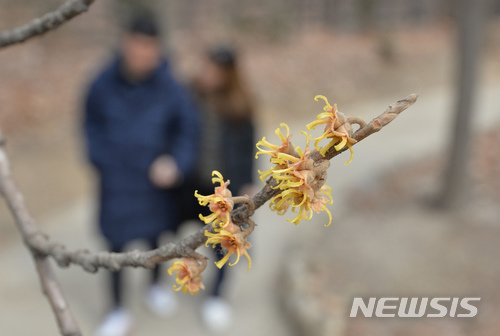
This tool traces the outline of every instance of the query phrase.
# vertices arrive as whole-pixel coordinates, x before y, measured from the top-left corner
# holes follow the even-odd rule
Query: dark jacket
[[[100,178],[100,228],[105,237],[113,245],[124,244],[132,240],[141,238],[153,239],[176,223],[176,200],[171,191],[156,188],[149,179],[149,170],[154,159],[163,154],[169,154],[174,157],[184,176],[188,176],[193,172],[198,149],[199,120],[195,108],[186,92],[171,76],[167,63],[163,62],[153,75],[147,80],[138,84],[133,84],[125,80],[120,70],[120,60],[118,59],[105,69],[92,84],[86,100],[84,125],[89,158],[97,170]]]
[[[254,126],[252,121],[248,119],[240,121],[223,120],[222,123],[221,151],[222,159],[220,167],[218,167],[225,178],[231,180],[229,188],[235,196],[238,196],[241,189],[244,185],[253,183],[255,152]]]

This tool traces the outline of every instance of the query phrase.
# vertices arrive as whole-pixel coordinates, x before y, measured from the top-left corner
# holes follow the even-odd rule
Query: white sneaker
[[[224,300],[219,297],[211,297],[205,301],[202,306],[202,317],[205,324],[212,332],[220,332],[228,330],[232,323],[232,314],[231,309],[228,303]]]
[[[152,285],[148,291],[145,298],[145,302],[150,311],[160,317],[165,318],[171,317],[175,313],[177,309],[178,304],[177,299],[172,289],[166,289],[159,285]]]
[[[96,336],[127,336],[131,332],[133,324],[132,319],[130,315],[127,311],[122,308],[116,308],[107,315],[104,321],[96,332]]]

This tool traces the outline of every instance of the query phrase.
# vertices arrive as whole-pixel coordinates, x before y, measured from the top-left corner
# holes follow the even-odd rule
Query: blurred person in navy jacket
[[[140,15],[133,19],[123,34],[118,57],[100,73],[91,86],[86,99],[84,127],[89,157],[98,174],[100,185],[99,223],[100,229],[112,252],[122,252],[127,244],[134,240],[144,240],[151,249],[158,247],[158,238],[162,232],[175,229],[178,205],[173,189],[192,173],[198,153],[199,122],[195,108],[186,92],[170,73],[167,61],[163,56],[159,36],[159,29],[150,15]],[[99,335],[124,335],[129,332],[132,324],[130,314],[124,308],[122,297],[122,272],[115,272],[111,277],[113,308],[98,331]],[[175,308],[175,299],[171,292],[158,285],[159,272],[157,267],[152,273],[152,285],[145,300],[153,311],[162,315],[170,315]]]

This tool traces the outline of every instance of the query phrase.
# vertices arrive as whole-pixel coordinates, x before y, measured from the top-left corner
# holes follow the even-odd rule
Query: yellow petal
[[[236,252],[237,258],[235,262],[233,263],[229,263],[230,266],[233,266],[238,263],[238,262],[240,258],[240,249],[238,248],[236,248]]]
[[[343,137],[342,138],[342,139],[340,143],[334,146],[337,152],[338,151],[340,150],[346,145],[347,141],[347,137],[345,136]]]
[[[258,171],[259,175],[260,173],[260,177],[259,177],[261,181],[263,181],[273,174],[273,171],[271,170],[263,171],[263,172],[259,170]]]
[[[286,136],[284,135],[283,134],[280,128],[277,128],[275,131],[275,132],[282,141],[283,142],[285,142],[286,141],[288,136],[289,136],[290,132],[288,125],[284,123],[282,123],[281,122],[280,127],[284,127],[286,130]]]
[[[329,221],[328,224],[325,225],[325,227],[331,226],[330,225],[332,221],[332,215],[328,208],[325,206],[324,205],[324,209],[327,213],[329,217]]]
[[[334,145],[335,141],[336,140],[331,140],[333,141],[330,141],[327,145],[322,148],[321,147],[320,154],[323,156],[325,156],[327,151]]]
[[[292,155],[284,153],[278,153],[277,156],[279,158],[293,162],[297,162],[301,159]]]
[[[302,135],[303,133],[306,138],[306,142],[305,149],[307,150],[309,146],[309,144],[311,137],[307,132],[303,131],[300,132]],[[303,155],[302,153],[301,158]]]
[[[353,159],[353,152],[352,145],[348,142],[347,141],[347,145],[349,149],[350,153],[350,158],[348,162],[344,162],[345,165],[347,165],[351,163]]]
[[[311,129],[315,129],[315,128],[317,125],[325,123],[325,121],[320,119],[317,119],[306,125],[306,128],[310,131]]]
[[[215,170],[212,172],[212,176],[216,175],[214,176],[217,176],[212,178],[212,183],[215,184],[217,182],[219,182],[221,185],[224,184],[223,177],[221,173],[219,171]]]
[[[211,215],[205,216],[199,214],[200,221],[201,220],[207,224],[212,222],[217,218],[220,213],[220,211],[217,211],[217,212],[209,214]]]
[[[246,256],[248,260],[248,266],[247,270],[250,270],[252,262],[250,257],[246,249],[244,252],[245,257]]]
[[[229,257],[232,253],[232,251],[229,251],[222,259],[214,263],[216,264],[216,265],[219,269],[223,267],[226,262],[228,261]]]
[[[316,95],[314,98],[315,101],[319,101],[317,100],[320,99],[324,100],[326,104],[325,109],[325,110],[329,109],[333,108],[332,107],[329,103],[326,97],[322,95]]]

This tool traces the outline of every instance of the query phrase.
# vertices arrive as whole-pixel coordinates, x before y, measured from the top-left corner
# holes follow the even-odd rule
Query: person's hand
[[[164,189],[172,188],[178,183],[182,176],[176,162],[172,156],[168,155],[162,155],[155,159],[150,168],[149,175],[151,181],[156,187]]]

